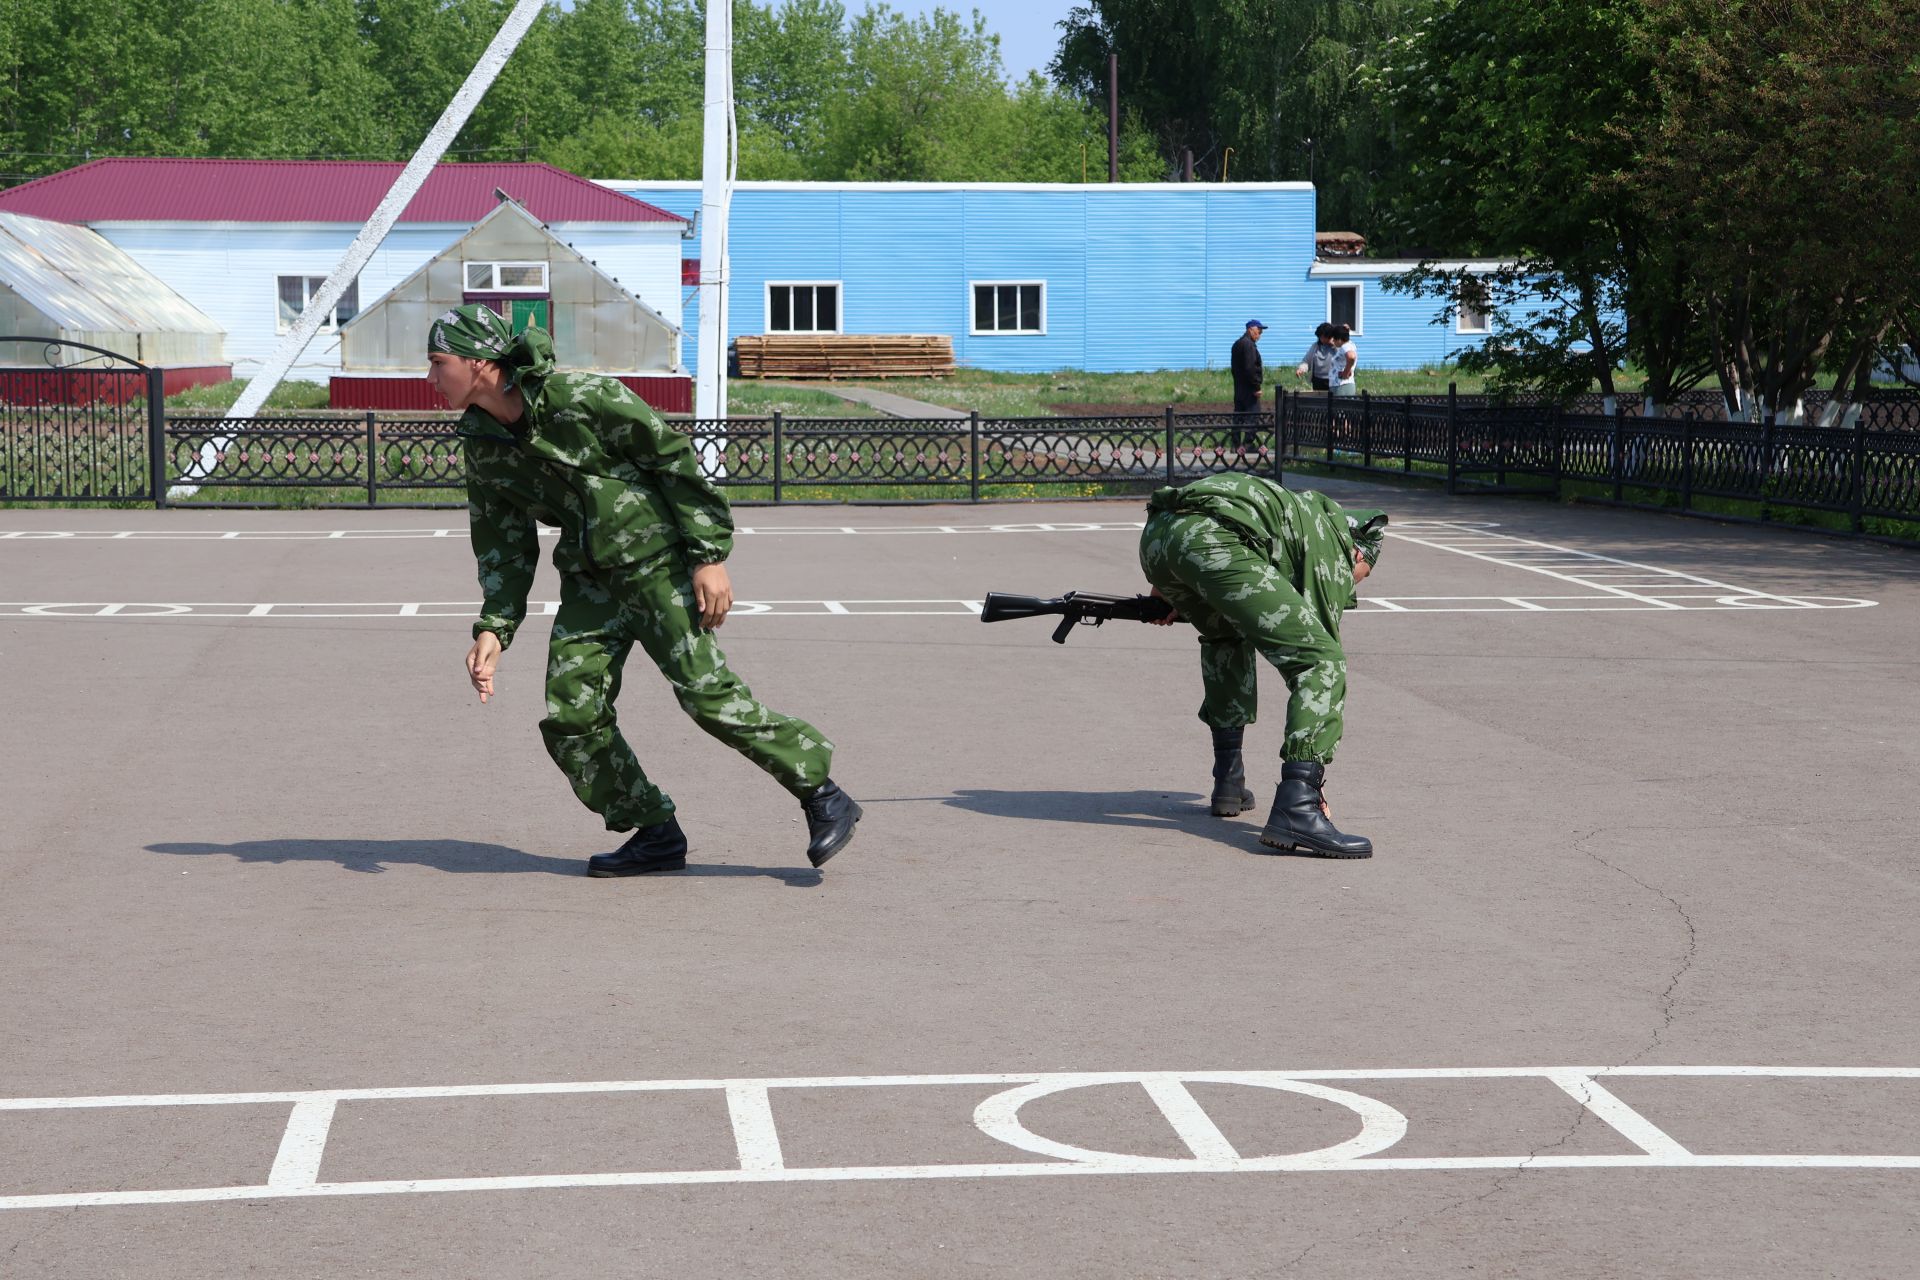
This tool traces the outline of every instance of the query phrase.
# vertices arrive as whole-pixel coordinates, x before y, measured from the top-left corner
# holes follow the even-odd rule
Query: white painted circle
[[[1212,1171],[1292,1171],[1330,1168],[1388,1149],[1406,1136],[1407,1118],[1391,1106],[1359,1094],[1269,1072],[1223,1072],[1148,1076],[1098,1076],[1049,1079],[1003,1091],[983,1101],[974,1112],[975,1125],[988,1136],[1022,1150],[1108,1170],[1161,1171],[1202,1169]],[[1052,1140],[1032,1132],[1019,1120],[1019,1111],[1032,1100],[1073,1089],[1120,1083],[1145,1083],[1150,1079],[1163,1079],[1183,1085],[1194,1083],[1236,1084],[1300,1094],[1345,1106],[1361,1118],[1361,1131],[1342,1143],[1312,1151],[1284,1155],[1217,1159],[1153,1157],[1091,1150]]]
[[[155,617],[184,615],[191,612],[191,606],[176,604],[150,603],[131,603],[114,605],[49,603],[22,608],[22,614],[55,617]]]

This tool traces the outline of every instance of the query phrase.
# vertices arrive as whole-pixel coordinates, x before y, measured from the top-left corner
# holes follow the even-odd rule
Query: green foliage
[[[1497,389],[1569,394],[1595,385],[1612,394],[1617,370],[1630,360],[1646,370],[1649,396],[1662,401],[1706,375],[1705,341],[1673,261],[1671,238],[1621,194],[1654,107],[1653,72],[1635,32],[1642,0],[1543,0],[1518,6],[1501,0],[1424,0],[1416,24],[1388,43],[1364,77],[1409,160],[1389,180],[1383,230],[1387,238],[1423,253],[1482,253],[1516,259],[1519,267],[1483,278],[1496,306],[1521,308],[1496,315],[1493,331],[1477,349],[1458,353],[1463,366],[1487,372]],[[1467,276],[1422,269],[1395,286],[1454,304]]]
[[[1723,385],[1754,397],[1765,410],[1789,409],[1825,366],[1840,392],[1866,387],[1878,349],[1920,324],[1920,48],[1920,2],[1903,0],[1646,0],[1638,32],[1650,51],[1660,108],[1642,141],[1636,171],[1624,185],[1645,215],[1663,227],[1691,267],[1690,285],[1710,326]]]
[[[1484,378],[1487,390],[1495,395],[1535,394],[1563,403],[1591,389],[1597,380],[1605,393],[1614,394],[1626,344],[1623,283],[1617,271],[1582,277],[1547,261],[1521,259],[1490,270],[1451,269],[1427,263],[1383,281],[1385,291],[1441,300],[1432,322],[1450,328],[1463,304],[1469,302],[1488,319],[1488,334],[1481,343],[1449,353],[1462,373]]]
[[[1405,28],[1411,0],[1090,0],[1070,13],[1052,70],[1056,79],[1097,110],[1105,110],[1108,54],[1118,56],[1120,101],[1148,128],[1158,146],[1162,177],[1174,174],[1182,149],[1192,149],[1199,177],[1250,180],[1314,180],[1320,185],[1321,225],[1367,229],[1373,225],[1378,174],[1393,163],[1393,146],[1361,81],[1360,68],[1386,39]]]
[[[1920,66],[1917,0],[1502,0],[1425,0],[1417,24],[1385,49],[1366,77],[1409,160],[1391,178],[1386,234],[1398,243],[1513,256],[1542,289],[1533,317],[1503,325],[1461,363],[1493,372],[1496,385],[1556,392],[1591,379],[1610,392],[1613,369],[1628,361],[1646,370],[1648,398],[1660,401],[1716,373],[1730,401],[1787,412],[1824,368],[1843,397],[1868,386],[1878,357],[1920,330]],[[1444,297],[1442,272],[1411,274],[1401,286]],[[1518,277],[1490,282],[1496,290],[1523,287]],[[1607,318],[1616,307],[1627,323],[1622,331]]]
[[[0,185],[111,154],[403,160],[437,118],[512,6],[506,0],[0,0]],[[1104,114],[1036,78],[1008,86],[994,37],[979,19],[942,9],[911,17],[876,4],[851,19],[838,0],[734,1],[739,174],[743,179],[899,179],[1079,181],[1083,146],[1094,177],[1104,176]],[[546,9],[449,151],[449,159],[542,160],[590,176],[681,180],[700,176],[705,8],[695,0],[576,0]],[[1164,176],[1147,133],[1136,124],[1124,138],[1123,174],[1130,180]]]
[[[191,388],[167,397],[165,403],[168,410],[175,413],[194,414],[223,413],[234,405],[247,385],[245,378]],[[330,393],[327,387],[311,381],[283,381],[274,389],[263,408],[267,410],[305,410],[326,409]]]

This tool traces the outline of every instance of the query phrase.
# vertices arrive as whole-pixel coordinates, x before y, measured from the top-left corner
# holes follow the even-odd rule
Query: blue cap
[[[1263,330],[1267,327],[1263,322],[1257,319],[1251,319],[1246,322],[1246,327],[1251,328],[1257,327]]]

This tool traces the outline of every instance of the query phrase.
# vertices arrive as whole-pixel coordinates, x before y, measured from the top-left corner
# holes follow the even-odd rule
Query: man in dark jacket
[[[614,831],[633,832],[618,851],[589,859],[588,875],[614,877],[683,869],[688,846],[670,798],[648,778],[614,720],[626,658],[637,646],[662,673],[683,710],[703,729],[762,768],[802,803],[809,827],[808,859],[817,867],[846,846],[862,810],[828,775],[834,746],[812,724],[766,709],[729,667],[714,635],[733,603],[725,562],[731,550],[733,525],[726,499],[703,473],[692,445],[614,378],[555,372],[551,339],[537,327],[514,335],[500,316],[485,305],[466,305],[442,314],[430,328],[429,380],[454,408],[465,410],[457,429],[465,461],[472,540],[484,599],[467,659],[468,674],[483,703],[493,694],[497,666],[524,618],[540,551],[538,524],[559,526],[552,559],[560,574],[561,596],[549,644],[542,738],[581,801]]]
[[[1234,411],[1241,419],[1234,432],[1235,449],[1244,450],[1256,441],[1261,392],[1263,383],[1263,363],[1257,347],[1265,327],[1257,318],[1247,321],[1245,332],[1233,344],[1231,350],[1231,371],[1234,389]]]

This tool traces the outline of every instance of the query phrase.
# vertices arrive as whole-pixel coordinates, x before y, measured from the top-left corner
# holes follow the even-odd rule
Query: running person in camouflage
[[[1369,858],[1373,846],[1363,837],[1344,835],[1333,826],[1322,800],[1324,772],[1342,735],[1347,663],[1338,637],[1342,613],[1356,604],[1355,586],[1377,561],[1387,517],[1377,511],[1349,511],[1313,491],[1289,491],[1274,482],[1244,474],[1223,474],[1153,493],[1140,547],[1140,563],[1150,583],[1200,634],[1204,698],[1199,715],[1212,731],[1215,752],[1213,814],[1230,817],[1254,806],[1241,755],[1244,727],[1256,719],[1258,656],[1278,667],[1290,688],[1281,782],[1261,841],[1275,848],[1297,848],[1328,857]]]
[[[682,708],[703,730],[745,755],[802,802],[809,825],[808,859],[818,867],[850,841],[862,810],[828,776],[834,745],[808,723],[767,710],[729,668],[713,634],[733,604],[726,567],[733,527],[727,501],[703,475],[692,447],[625,386],[611,378],[554,372],[551,339],[536,327],[514,336],[496,311],[473,304],[443,313],[429,331],[430,382],[463,416],[459,423],[469,494],[471,534],[484,599],[467,660],[468,674],[483,703],[492,696],[497,663],[523,621],[539,555],[538,523],[560,527],[552,559],[561,576],[561,597],[550,640],[542,737],[579,799],[613,830],[633,832],[618,851],[589,859],[588,875],[610,877],[684,868],[687,845],[671,800],[648,778],[616,724],[614,707],[625,661],[637,643],[665,676]]]

